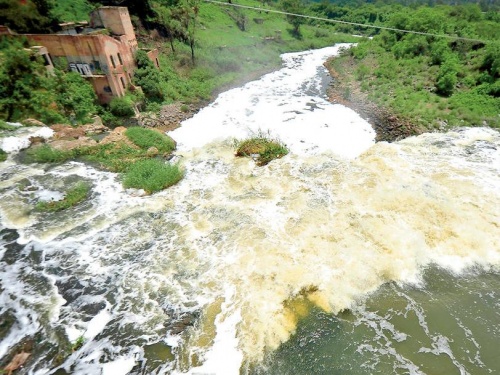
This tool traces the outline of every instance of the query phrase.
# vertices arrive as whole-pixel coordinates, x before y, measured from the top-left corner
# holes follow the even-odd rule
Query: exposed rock
[[[33,136],[28,139],[32,146],[35,145],[41,144],[46,142],[46,139],[42,137],[37,136]]]
[[[66,139],[61,139],[50,142],[50,146],[55,149],[63,151],[69,151],[77,148],[94,146],[98,143],[95,140],[88,137],[82,136],[81,138],[68,140]]]
[[[104,145],[105,144],[113,143],[117,143],[121,142],[126,144],[133,148],[138,149],[140,148],[131,142],[125,134],[126,128],[121,126],[117,127],[110,133],[104,138],[100,141],[100,144]]]
[[[86,124],[79,127],[80,128],[84,130],[85,135],[92,135],[101,134],[105,132],[110,131],[110,129],[101,123],[102,124],[98,124],[95,123],[91,124]]]
[[[9,375],[11,375],[13,371],[15,371],[24,365],[27,360],[31,354],[26,352],[22,352],[17,354],[16,354],[9,364],[4,368],[4,371]]]
[[[180,126],[181,122],[191,117],[198,112],[200,108],[207,104],[205,103],[199,103],[196,105],[188,105],[180,103],[173,103],[162,107],[159,113],[152,113],[142,114],[139,120],[140,125],[146,127],[157,128],[163,132],[174,130]]]
[[[81,127],[77,127],[75,128],[67,125],[61,124],[55,124],[50,127],[55,133],[54,135],[54,139],[73,139],[77,138],[82,137],[85,135],[85,130]]]
[[[26,126],[34,126],[41,127],[46,126],[44,123],[38,120],[31,118],[29,118],[22,121],[22,123]]]
[[[148,149],[146,152],[147,155],[150,156],[154,156],[158,155],[159,151],[156,147],[153,146],[149,148]]]

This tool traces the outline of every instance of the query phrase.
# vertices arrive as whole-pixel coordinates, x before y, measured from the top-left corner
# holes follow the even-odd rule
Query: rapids
[[[180,183],[158,194],[143,197],[122,188],[117,176],[74,161],[56,166],[19,164],[14,153],[0,167],[0,319],[0,358],[28,346],[33,353],[24,371],[31,374],[233,374],[432,373],[441,368],[457,374],[500,372],[492,347],[500,341],[498,293],[500,285],[500,133],[486,128],[457,129],[444,134],[425,134],[395,143],[374,143],[374,130],[354,112],[326,101],[327,74],[321,63],[338,51],[338,47],[285,55],[283,69],[220,95],[217,100],[170,134],[179,143],[178,158],[187,175]],[[233,140],[260,131],[279,137],[290,147],[290,155],[258,168],[251,159],[234,158]],[[57,197],[64,185],[84,180],[92,185],[91,200],[61,213],[41,213],[33,209],[38,201]]]

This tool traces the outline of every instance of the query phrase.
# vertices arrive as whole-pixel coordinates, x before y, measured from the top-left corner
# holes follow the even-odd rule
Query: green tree
[[[444,61],[440,67],[438,74],[436,78],[436,88],[438,93],[445,96],[450,96],[455,89],[458,80],[457,75],[460,67],[460,63],[457,56],[454,54],[449,54],[445,57]]]
[[[287,21],[293,26],[292,33],[296,38],[300,38],[301,36],[300,30],[300,26],[305,23],[305,18],[299,16],[291,15],[294,14],[304,14],[305,9],[305,5],[302,0],[281,0],[280,6],[282,10],[292,14],[286,16]]]
[[[164,97],[164,94],[161,87],[161,79],[159,70],[155,66],[143,50],[138,50],[136,54],[136,60],[137,68],[134,75],[134,83],[141,87],[146,97],[151,100],[163,101]]]
[[[43,0],[28,0],[24,1],[12,0],[0,0],[0,25],[5,25],[14,30],[20,33],[33,33],[50,31],[58,25],[51,13],[53,5],[51,1]]]

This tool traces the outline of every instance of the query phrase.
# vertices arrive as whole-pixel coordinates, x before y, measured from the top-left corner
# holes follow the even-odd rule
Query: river
[[[500,372],[497,347],[500,340],[500,133],[488,128],[463,128],[440,134],[424,134],[390,144],[375,142],[373,129],[351,109],[328,103],[325,92],[330,78],[321,64],[340,47],[283,55],[284,68],[226,93],[170,134],[178,143],[177,157],[187,174],[179,184],[151,196],[141,196],[135,191],[124,191],[117,176],[74,161],[59,166],[19,164],[14,151],[27,141],[24,128],[2,142],[13,153],[0,166],[0,359],[24,349],[32,354],[19,373],[64,375],[179,374],[443,374],[491,374]],[[233,139],[266,132],[288,144],[291,154],[258,168],[251,159],[234,157]],[[84,179],[92,186],[91,200],[60,213],[40,213],[33,208],[39,200],[60,196],[65,184]]]

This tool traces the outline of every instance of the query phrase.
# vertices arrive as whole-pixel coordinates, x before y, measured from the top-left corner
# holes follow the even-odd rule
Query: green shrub
[[[259,132],[256,136],[242,141],[236,142],[236,156],[252,156],[257,155],[256,161],[258,166],[263,166],[275,159],[280,158],[288,154],[288,150],[285,144],[283,144],[280,140],[271,138],[269,134],[264,134],[263,132]]]
[[[126,97],[114,97],[109,104],[109,108],[111,113],[116,116],[121,117],[131,117],[135,115],[135,112],[133,107],[133,103],[131,99]]]
[[[162,190],[175,184],[182,179],[183,173],[178,165],[171,165],[160,160],[156,159],[139,160],[132,164],[124,175],[123,180],[123,186],[126,188],[132,188],[143,189],[149,194]]]
[[[175,143],[173,139],[166,135],[153,130],[140,127],[131,127],[126,130],[125,135],[135,144],[141,148],[145,150],[151,147],[156,147],[160,153],[168,154],[172,152],[176,147]]]
[[[86,199],[89,194],[90,190],[90,186],[84,182],[80,182],[72,188],[67,191],[64,198],[58,201],[49,201],[37,202],[36,209],[43,211],[57,212],[74,206]]]
[[[6,160],[8,155],[4,150],[0,149],[0,162],[2,162]]]

